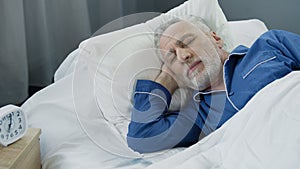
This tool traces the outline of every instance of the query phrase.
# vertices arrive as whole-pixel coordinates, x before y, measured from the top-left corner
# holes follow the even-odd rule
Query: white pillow
[[[126,119],[126,124],[123,125],[126,129],[122,130],[125,137],[127,126],[130,116],[132,105],[131,101],[133,86],[136,79],[142,77],[150,79],[155,77],[158,72],[162,62],[160,60],[156,55],[153,49],[153,31],[157,26],[168,19],[170,15],[180,16],[189,14],[201,17],[206,21],[208,25],[222,37],[227,45],[228,50],[232,50],[232,45],[230,33],[228,26],[227,20],[220,7],[217,0],[190,0],[168,12],[146,22],[141,24],[136,25],[117,31],[94,37],[85,41],[80,44],[80,49],[86,51],[83,53],[87,53],[85,57],[89,60],[90,65],[90,69],[97,69],[95,76],[95,96],[102,112],[105,118],[114,124],[118,124]]]
[[[249,20],[233,21],[228,22],[228,25],[232,33],[233,39],[234,37],[235,42],[233,42],[235,48],[238,45],[243,45],[249,47],[250,47],[259,36],[268,30],[268,29],[265,24],[261,21],[257,19],[247,19]]]

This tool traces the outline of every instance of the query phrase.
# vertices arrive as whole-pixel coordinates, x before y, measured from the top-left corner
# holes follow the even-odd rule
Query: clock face
[[[10,143],[13,139],[15,141],[18,137],[24,134],[26,128],[25,119],[25,114],[18,110],[15,111],[9,112],[5,115],[0,118],[0,140],[3,140],[1,141]]]

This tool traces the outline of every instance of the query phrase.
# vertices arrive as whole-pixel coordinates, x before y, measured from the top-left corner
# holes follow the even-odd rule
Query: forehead
[[[171,25],[163,32],[162,37],[163,38],[172,38],[176,39],[185,34],[186,33],[193,33],[200,32],[200,29],[198,29],[192,24],[188,22],[184,21],[180,21],[180,22],[175,23]]]

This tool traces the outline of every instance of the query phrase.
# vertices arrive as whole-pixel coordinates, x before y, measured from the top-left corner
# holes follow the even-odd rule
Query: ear
[[[211,35],[213,38],[214,38],[217,45],[221,50],[224,44],[223,40],[214,32],[212,30]]]

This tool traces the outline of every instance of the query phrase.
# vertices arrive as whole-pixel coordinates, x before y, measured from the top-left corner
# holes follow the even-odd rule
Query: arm
[[[271,30],[261,36],[268,44],[268,47],[271,48],[276,49],[285,56],[288,57],[285,59],[290,59],[291,62],[287,61],[285,62],[290,65],[293,70],[297,69],[298,71],[300,68],[300,36],[297,34],[291,32],[280,30]]]
[[[132,115],[128,130],[127,139],[128,145],[134,150],[143,153],[152,152],[179,146],[188,146],[198,141],[198,137],[201,130],[194,124],[197,117],[197,112],[194,105],[188,105],[186,107],[181,109],[181,112],[169,112],[168,109],[171,99],[171,95],[167,88],[156,82],[148,80],[137,80],[136,89],[134,96],[134,107],[132,111]],[[189,103],[193,104],[193,102]]]

